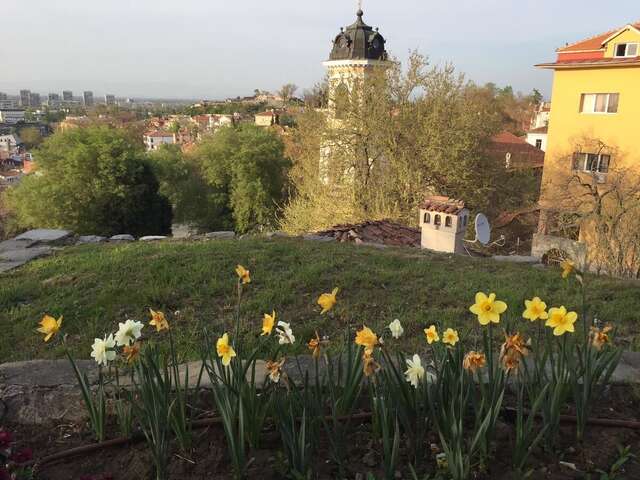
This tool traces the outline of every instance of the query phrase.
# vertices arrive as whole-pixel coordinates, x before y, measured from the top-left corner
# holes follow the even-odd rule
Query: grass
[[[93,338],[116,330],[118,322],[130,318],[148,321],[150,307],[167,313],[182,358],[197,358],[203,325],[217,333],[230,328],[235,300],[235,267],[238,262],[250,269],[252,278],[242,310],[250,338],[260,331],[262,314],[276,309],[279,319],[292,323],[300,351],[316,329],[323,335],[336,336],[348,326],[366,323],[379,331],[394,318],[400,318],[405,328],[405,340],[410,348],[423,349],[422,329],[432,323],[460,328],[462,334],[475,323],[468,309],[477,290],[492,291],[508,303],[511,320],[520,322],[524,299],[539,295],[550,305],[562,304],[573,309],[579,309],[579,292],[575,281],[562,280],[557,269],[500,263],[489,259],[475,259],[430,253],[425,251],[389,248],[383,250],[352,245],[311,242],[294,239],[252,240],[233,241],[136,243],[117,245],[87,245],[69,248],[52,257],[36,261],[0,278],[0,361],[62,357],[61,346],[45,345],[34,329],[43,314],[64,315],[63,329],[76,356],[88,358]],[[632,339],[640,329],[640,291],[638,282],[588,276],[587,283],[590,310],[601,320],[613,322],[632,346],[639,347]],[[318,294],[331,291],[334,286],[340,287],[337,307],[328,315],[321,316],[316,301]]]

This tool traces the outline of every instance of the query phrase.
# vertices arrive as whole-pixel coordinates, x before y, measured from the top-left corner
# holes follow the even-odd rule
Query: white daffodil
[[[99,365],[103,364],[101,365],[107,366],[109,362],[114,360],[116,356],[116,352],[114,350],[116,343],[113,337],[113,334],[109,334],[109,336],[103,339],[95,338],[92,347],[91,358],[92,356]]]
[[[140,322],[127,319],[125,323],[119,323],[119,328],[115,335],[115,341],[117,346],[127,346],[135,342],[141,335],[141,331],[144,325]]]
[[[295,343],[295,337],[290,326],[290,324],[282,321],[278,321],[276,329],[276,332],[278,336],[280,345],[291,344]]]
[[[419,355],[415,354],[412,359],[407,359],[406,362],[408,367],[405,373],[406,379],[414,388],[418,387],[420,380],[422,380],[425,374],[425,370],[422,365]]]
[[[404,330],[399,320],[400,319],[396,319],[390,323],[388,327],[392,334],[393,338],[398,339],[401,337],[404,332]]]

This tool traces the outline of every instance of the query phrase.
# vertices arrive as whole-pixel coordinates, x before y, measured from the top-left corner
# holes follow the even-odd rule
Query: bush
[[[111,235],[121,233],[127,233],[137,236],[169,233],[171,226],[171,208],[167,199],[159,194],[159,184],[144,154],[142,145],[135,141],[127,131],[103,126],[95,126],[55,133],[35,153],[37,172],[27,177],[16,187],[7,191],[7,202],[21,228],[63,228],[86,234]]]

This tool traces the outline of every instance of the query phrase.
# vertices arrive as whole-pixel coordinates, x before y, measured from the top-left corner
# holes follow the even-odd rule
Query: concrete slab
[[[105,242],[107,239],[106,237],[95,235],[88,235],[86,236],[81,236],[77,238],[76,244],[92,244]]]
[[[24,249],[11,250],[0,253],[0,261],[12,263],[17,262],[25,263],[34,259],[49,255],[53,250],[53,248],[48,246],[38,246],[40,247],[22,248]]]
[[[24,265],[25,262],[8,262],[0,261],[0,273],[4,273]]]
[[[18,250],[28,248],[32,246],[37,242],[32,240],[26,239],[19,240],[15,238],[11,239],[1,242],[0,243],[0,253],[13,250]]]
[[[67,238],[73,234],[67,230],[45,229],[35,229],[24,233],[15,238],[17,240],[29,240],[40,243],[53,243],[61,241]]]
[[[235,237],[235,232],[231,231],[218,231],[216,232],[210,232],[205,234],[205,238],[210,239],[234,239]]]
[[[168,238],[167,236],[144,236],[140,238],[139,237],[139,241],[146,242],[157,241],[164,240]]]
[[[131,242],[135,241],[135,239],[132,235],[126,234],[119,234],[113,236],[109,238],[109,241],[114,242]]]

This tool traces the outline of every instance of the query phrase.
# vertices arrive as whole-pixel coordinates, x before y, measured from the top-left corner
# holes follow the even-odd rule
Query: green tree
[[[41,144],[43,139],[41,133],[39,129],[35,127],[25,127],[20,129],[18,134],[25,146],[29,149],[35,148]]]
[[[284,144],[278,134],[271,130],[259,128],[253,125],[242,125],[238,127],[223,127],[214,135],[205,138],[192,153],[194,162],[199,165],[204,177],[211,190],[209,199],[215,203],[220,212],[228,211],[236,231],[242,232],[274,226],[279,209],[285,199],[286,191],[285,185],[289,163],[284,154]]]
[[[82,234],[111,235],[121,233],[127,233],[137,236],[169,233],[171,225],[171,209],[168,200],[158,193],[159,184],[144,154],[143,148],[126,130],[100,126],[94,126],[59,132],[48,138],[35,153],[37,174],[27,176],[17,187],[8,190],[7,201],[21,228],[47,227],[52,228],[66,228]]]

